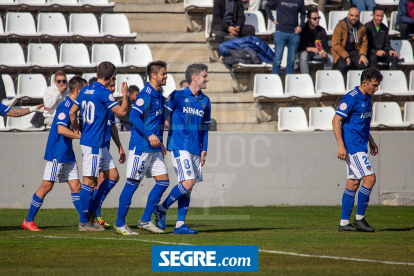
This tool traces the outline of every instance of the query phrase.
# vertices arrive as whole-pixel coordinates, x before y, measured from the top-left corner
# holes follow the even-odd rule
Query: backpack
[[[228,51],[230,55],[228,56],[223,57],[223,63],[231,66],[231,65],[239,63],[250,64],[261,64],[261,62],[255,50],[245,48],[245,49],[228,50]]]

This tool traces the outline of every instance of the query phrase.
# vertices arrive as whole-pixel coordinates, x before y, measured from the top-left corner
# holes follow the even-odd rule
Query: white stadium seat
[[[128,86],[135,85],[141,90],[145,87],[142,77],[138,74],[117,74],[115,83],[116,81],[115,87],[116,87],[114,95],[116,97],[122,97],[121,89],[122,85],[122,82],[127,82]]]
[[[372,118],[371,127],[377,127],[381,126],[392,127],[407,127],[411,124],[402,122],[402,116],[400,107],[398,103],[394,102],[376,102],[373,106],[373,111]]]
[[[309,110],[309,126],[315,128],[315,130],[319,130],[328,131],[333,130],[332,124],[332,120],[335,114],[335,109],[332,107],[311,107]]]
[[[201,23],[199,27],[195,28],[191,17],[189,13],[197,11],[198,12],[204,12],[204,16],[203,20],[206,18],[207,13],[211,12],[213,7],[213,0],[184,0],[184,9],[186,17],[190,26],[190,30],[195,31],[201,31],[202,25],[203,25],[203,21]],[[174,1],[177,2],[179,1]]]
[[[3,21],[1,17],[0,20],[0,37],[7,37],[9,34],[4,31]]]
[[[410,125],[414,125],[414,102],[406,102],[404,106],[404,123],[409,123]]]
[[[41,33],[37,33],[36,30],[34,18],[30,12],[8,12],[6,15],[6,23],[5,32],[16,35],[21,36],[31,36],[36,37],[41,35]]]
[[[48,6],[50,5],[46,3],[46,0],[16,0],[20,5],[25,4],[23,5],[34,6]]]
[[[287,130],[292,131],[312,131],[316,130],[312,127],[309,127],[307,121],[306,115],[304,109],[301,107],[280,107],[278,111],[278,131],[283,131]]]
[[[316,93],[320,94],[337,95],[345,95],[346,93],[344,81],[342,73],[338,70],[318,70],[316,74],[315,81],[315,89]]]
[[[399,55],[399,59],[403,58],[405,62],[399,62],[399,64],[404,65],[414,65],[413,52],[413,50],[411,44],[408,40],[390,40],[391,47],[393,48],[395,52]]]
[[[19,5],[19,2],[16,1],[16,2],[13,0],[0,0],[0,5],[3,6],[15,6]]]
[[[377,5],[392,6],[398,6],[399,2],[398,0],[375,0],[375,2]]]
[[[125,44],[123,48],[123,56],[124,64],[128,65],[129,66],[145,68],[149,63],[153,61],[153,59],[150,47],[146,44]]]
[[[19,74],[18,79],[17,91],[17,95],[33,99],[43,99],[43,94],[46,88],[47,88],[47,84],[46,80],[42,74]]]
[[[47,4],[48,3],[51,5],[67,6],[74,7],[81,7],[83,4],[78,3],[78,0],[47,0]]]
[[[365,25],[367,23],[372,20],[373,20],[373,12],[371,11],[362,11],[360,14],[360,22]],[[385,13],[383,19],[382,23],[386,26],[388,27],[388,23],[387,18]]]
[[[213,8],[213,0],[184,0],[184,9],[195,8],[199,8],[197,9],[204,8]]]
[[[18,43],[0,43],[0,68],[13,67],[30,67],[31,65],[32,64],[26,62],[24,56],[23,50],[20,44]]]
[[[267,32],[273,34],[275,33],[276,29],[276,24],[274,24],[274,22],[269,18],[268,17],[267,26]],[[276,12],[276,10],[273,10],[271,11],[273,16],[276,21],[277,21]]]
[[[121,37],[130,38],[135,38],[137,34],[138,33],[131,33],[129,24],[128,19],[125,14],[102,14],[101,19],[100,31],[102,35],[103,34],[107,36]]]
[[[9,130],[11,129],[7,126],[5,126],[4,122],[4,118],[0,118],[0,132],[10,131]]]
[[[265,20],[263,14],[259,11],[246,11],[245,14],[245,25],[250,25],[254,26],[256,35],[268,35],[272,34],[272,32],[268,33],[270,32],[266,29]]]
[[[383,76],[383,80],[382,80],[379,88],[383,93],[387,95],[398,96],[412,96],[414,95],[414,91],[409,92],[408,89],[406,77],[404,72],[399,70],[382,70],[381,73]]]
[[[73,33],[75,35],[85,37],[102,37],[105,35],[101,34],[100,34],[97,20],[94,14],[92,13],[71,13],[69,17],[69,33]]]
[[[62,13],[39,13],[37,19],[37,32],[49,36],[56,36],[63,37],[72,36],[70,35],[69,35],[65,17],[64,17]]]
[[[28,61],[33,65],[31,66],[48,67],[52,67],[54,68],[63,67],[63,64],[59,64],[58,61],[56,51],[54,46],[50,43],[32,43],[28,45],[28,58],[27,56]]]
[[[60,63],[66,66],[84,68],[91,68],[96,66],[96,63],[91,64],[88,50],[85,44],[79,43],[62,43],[60,46]]]
[[[104,61],[109,61],[113,63],[116,67],[125,67],[125,66],[122,62],[120,52],[118,46],[115,44],[94,44],[92,47],[92,63],[99,64]]]
[[[290,96],[291,97],[306,98],[304,99],[318,98],[322,97],[322,94],[316,94],[314,89],[314,85],[311,76],[308,74],[290,74],[285,76],[285,94]]]
[[[12,98],[16,97],[15,89],[13,80],[10,75],[6,74],[2,74],[1,76],[4,84],[6,95],[7,98]]]
[[[10,130],[29,131],[41,131],[45,129],[45,127],[43,126],[39,128],[35,128],[30,122],[35,113],[30,113],[30,114],[20,117],[8,117],[7,120],[7,126]],[[13,108],[26,108],[24,107],[17,106]]]
[[[400,32],[396,30],[395,31],[396,20],[398,12],[399,11],[393,11],[391,14],[390,18],[389,35],[396,35],[398,34],[399,36]]]
[[[361,78],[362,70],[349,70],[347,73],[346,91],[348,91],[348,92],[352,90],[357,86],[360,86],[360,82]]]
[[[80,3],[84,5],[87,5],[101,7],[112,7],[116,4],[114,2],[110,2],[107,0],[79,0],[79,4]]]
[[[163,95],[165,98],[169,98],[168,97],[173,91],[177,89],[176,86],[176,84],[174,78],[171,74],[167,74],[168,78],[167,77],[166,85],[164,86],[162,86],[163,91]]]
[[[410,73],[409,88],[408,87],[409,91],[414,93],[414,71],[413,69]]]
[[[343,18],[347,17],[348,11],[332,11],[329,14],[329,18],[328,27],[327,31],[326,29],[327,35],[332,35],[336,26],[340,20],[345,19]]]
[[[205,37],[207,40],[210,36],[212,25],[213,15],[210,14],[206,16],[205,23]]]
[[[89,84],[89,80],[94,77],[96,77],[96,73],[85,73],[82,75],[82,79],[83,78],[88,81]]]

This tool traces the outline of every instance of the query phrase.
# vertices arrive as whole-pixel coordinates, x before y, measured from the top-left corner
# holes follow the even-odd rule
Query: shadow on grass
[[[378,232],[385,231],[399,232],[408,231],[414,230],[414,227],[410,227],[412,228],[390,228],[378,230]]]

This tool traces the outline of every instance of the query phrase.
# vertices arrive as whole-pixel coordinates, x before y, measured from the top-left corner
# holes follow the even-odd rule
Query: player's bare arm
[[[5,115],[12,117],[21,117],[26,115],[30,113],[38,110],[43,107],[43,104],[37,106],[35,106],[28,108],[14,109],[10,109],[10,111]]]
[[[336,114],[333,119],[332,122],[334,134],[338,144],[338,158],[342,160],[345,160],[346,158],[347,151],[346,151],[342,137],[341,124],[341,122],[343,119],[344,118]]]
[[[121,164],[125,163],[126,159],[126,156],[119,138],[119,134],[117,128],[115,127],[117,126],[113,124],[111,127],[111,136],[114,142],[118,148],[118,151],[120,155],[119,163]]]
[[[81,109],[77,105],[73,105],[69,113],[70,118],[72,126],[74,130],[74,132],[79,133],[79,128],[77,112]]]
[[[122,82],[121,90],[123,97],[122,101],[122,105],[117,105],[112,108],[111,111],[120,117],[124,117],[127,113],[128,102],[128,86],[126,82]]]
[[[370,133],[369,139],[369,143],[370,151],[371,155],[376,156],[377,156],[379,151],[378,147]]]
[[[62,125],[58,125],[58,134],[59,134],[71,139],[80,139],[81,137],[81,135],[73,131]]]

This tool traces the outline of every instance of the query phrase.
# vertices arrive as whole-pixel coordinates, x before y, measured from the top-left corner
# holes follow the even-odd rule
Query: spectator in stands
[[[373,0],[351,0],[351,3],[356,6],[356,7],[360,12],[368,10],[371,11],[373,11],[373,9],[376,5],[375,1]]]
[[[342,20],[336,25],[332,38],[331,53],[334,58],[335,63],[337,63],[338,68],[342,73],[345,76],[352,65],[361,70],[367,69],[369,63],[367,58],[368,44],[365,26],[359,22],[359,10],[355,7],[350,7],[347,17]]]
[[[276,32],[274,36],[275,53],[273,63],[272,73],[276,74],[280,74],[280,66],[285,46],[287,45],[288,54],[287,59],[286,74],[293,74],[296,52],[300,42],[300,33],[305,25],[305,9],[304,0],[291,0],[287,2],[283,0],[269,0],[266,5],[265,8],[267,15],[276,25]],[[277,22],[271,13],[271,7],[276,7],[277,15]],[[300,20],[300,24],[298,24],[298,18],[299,12],[301,15]]]
[[[215,0],[213,8],[213,17],[212,30],[215,35],[215,40],[218,45],[224,42],[224,37],[228,35],[244,37],[245,36],[255,36],[255,28],[250,25],[245,25],[245,20],[244,9],[242,0]]]
[[[43,115],[45,118],[44,122],[46,126],[51,126],[56,112],[56,109],[60,103],[64,101],[69,94],[69,88],[67,82],[66,73],[60,70],[55,73],[55,79],[51,86],[47,87],[43,95],[43,100],[45,108]]]
[[[399,3],[395,29],[400,32],[401,38],[402,39],[408,39],[410,33],[414,33],[414,1],[412,0],[400,0]]]
[[[365,24],[368,42],[368,46],[369,60],[370,67],[378,68],[377,62],[386,62],[389,66],[391,70],[396,70],[398,63],[398,54],[391,48],[388,32],[388,28],[382,22],[384,15],[385,9],[380,6],[376,6],[373,11],[373,20]]]
[[[190,85],[188,84],[187,80],[182,80],[179,84],[181,89],[184,88],[185,88]]]
[[[329,53],[328,39],[327,38],[326,31],[323,27],[319,26],[320,17],[317,9],[312,9],[307,12],[307,16],[308,20],[305,26],[300,34],[300,43],[298,49],[300,63],[300,67],[301,73],[309,74],[309,70],[308,61],[316,60],[320,60],[325,63],[324,70],[333,70],[333,57]]]
[[[131,112],[132,107],[136,100],[136,98],[138,95],[140,91],[138,87],[135,85],[131,85],[128,90],[128,101],[127,112],[126,116],[122,117],[119,118],[121,122],[121,129],[127,131],[131,131],[132,127],[132,123],[129,121],[129,117]],[[122,99],[120,103],[121,105],[122,103]]]

